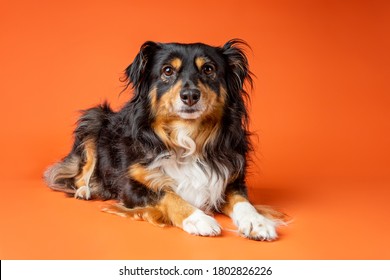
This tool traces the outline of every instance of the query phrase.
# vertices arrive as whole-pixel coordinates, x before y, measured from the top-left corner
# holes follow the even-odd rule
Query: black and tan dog
[[[224,213],[232,218],[240,234],[248,238],[258,240],[273,240],[277,238],[276,221],[261,214],[248,201],[245,180],[248,153],[251,149],[247,127],[248,117],[245,102],[248,93],[244,90],[244,83],[252,84],[248,63],[242,48],[245,43],[240,40],[231,40],[221,47],[214,47],[199,43],[189,44],[145,42],[132,63],[125,71],[127,86],[132,86],[134,90],[133,98],[119,111],[115,112],[106,104],[84,111],[75,130],[75,142],[70,154],[47,170],[44,178],[52,189],[73,193],[77,198],[118,199],[121,204],[109,207],[105,211],[143,219],[158,225],[174,225],[191,234],[206,236],[215,236],[221,234],[221,228],[215,219],[209,215],[213,211]]]

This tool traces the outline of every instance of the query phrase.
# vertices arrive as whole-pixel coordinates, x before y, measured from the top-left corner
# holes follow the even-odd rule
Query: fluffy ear
[[[142,82],[147,78],[148,74],[148,65],[152,59],[156,51],[159,47],[159,44],[151,41],[146,41],[141,47],[139,52],[136,56],[134,60],[125,70],[125,75],[126,89],[131,83],[136,90]]]
[[[230,74],[228,78],[230,85],[230,89],[237,93],[240,92],[246,93],[244,89],[244,84],[246,81],[251,88],[253,85],[252,77],[251,76],[252,74],[249,69],[248,60],[244,52],[245,47],[250,49],[249,45],[244,41],[240,39],[232,39],[227,42],[222,48],[222,52],[230,68]]]

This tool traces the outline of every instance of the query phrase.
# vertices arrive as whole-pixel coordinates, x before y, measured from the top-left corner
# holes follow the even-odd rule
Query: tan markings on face
[[[203,57],[198,57],[195,59],[195,63],[199,71],[200,71],[202,67],[207,61],[207,59]]]
[[[96,164],[96,148],[95,143],[93,139],[88,139],[84,144],[84,152],[85,162],[79,175],[77,175],[75,182],[76,187],[79,188],[83,186],[88,186],[88,185]]]
[[[206,109],[204,113],[203,114],[204,117],[212,117],[219,120],[221,118],[226,100],[226,91],[224,90],[223,89],[221,85],[220,90],[220,94],[214,91],[208,86],[199,81],[198,86],[201,92],[202,103],[206,105]]]
[[[175,69],[177,72],[180,69],[182,64],[182,60],[179,58],[174,58],[170,63]]]
[[[226,90],[221,86],[219,94],[210,89],[208,86],[198,81],[198,87],[201,92],[201,99],[199,102],[203,108],[202,115],[197,119],[186,120],[179,117],[177,115],[174,111],[174,105],[178,98],[181,88],[181,82],[179,81],[178,83],[162,96],[160,100],[155,102],[156,109],[155,114],[156,117],[153,126],[154,130],[167,147],[174,149],[180,145],[176,142],[178,134],[184,127],[189,136],[196,142],[197,152],[201,153],[204,149],[206,145],[215,139],[220,128],[219,124],[222,117],[224,105],[226,101]]]
[[[156,105],[157,110],[156,111],[156,118],[160,118],[162,119],[172,117],[176,115],[174,111],[174,104],[176,100],[180,98],[180,92],[182,87],[182,83],[183,82],[179,81],[174,85],[166,92],[162,94]]]
[[[179,119],[174,109],[174,105],[176,100],[180,98],[180,92],[183,82],[179,81],[166,92],[162,94],[161,98],[157,101],[157,91],[153,90],[151,94],[152,98],[152,102],[153,114],[155,117],[154,121],[152,125],[153,129],[163,142],[169,147],[170,146],[170,135],[169,126],[174,120]]]
[[[202,100],[206,106],[205,110],[202,115],[199,119],[199,124],[194,124],[193,134],[193,138],[197,146],[197,150],[200,154],[204,150],[207,144],[215,140],[216,137],[220,128],[220,121],[222,117],[223,109],[225,101],[224,95],[219,95],[207,86],[199,81],[198,86],[201,92]]]

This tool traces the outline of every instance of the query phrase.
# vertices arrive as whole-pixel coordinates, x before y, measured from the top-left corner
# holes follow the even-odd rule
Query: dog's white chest
[[[191,204],[203,210],[209,210],[212,208],[217,208],[223,200],[223,195],[229,175],[229,171],[226,167],[220,166],[219,168],[223,172],[217,172],[208,165],[192,155],[178,158],[174,154],[157,159],[155,163],[159,167],[160,171],[174,180],[175,184],[173,187],[174,191]]]

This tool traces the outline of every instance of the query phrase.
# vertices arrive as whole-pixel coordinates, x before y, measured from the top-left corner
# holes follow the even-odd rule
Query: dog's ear
[[[134,60],[125,70],[125,75],[126,89],[131,83],[136,90],[142,82],[146,79],[149,74],[148,66],[153,58],[155,51],[160,48],[159,44],[151,41],[146,41],[141,47],[139,52],[136,56]]]
[[[253,86],[252,75],[249,69],[248,60],[244,52],[244,48],[250,48],[248,44],[244,41],[240,39],[231,39],[221,48],[230,70],[228,74],[230,74],[228,78],[230,85],[231,89],[235,92],[241,92],[246,93],[244,89],[244,84],[246,81],[251,88]]]

